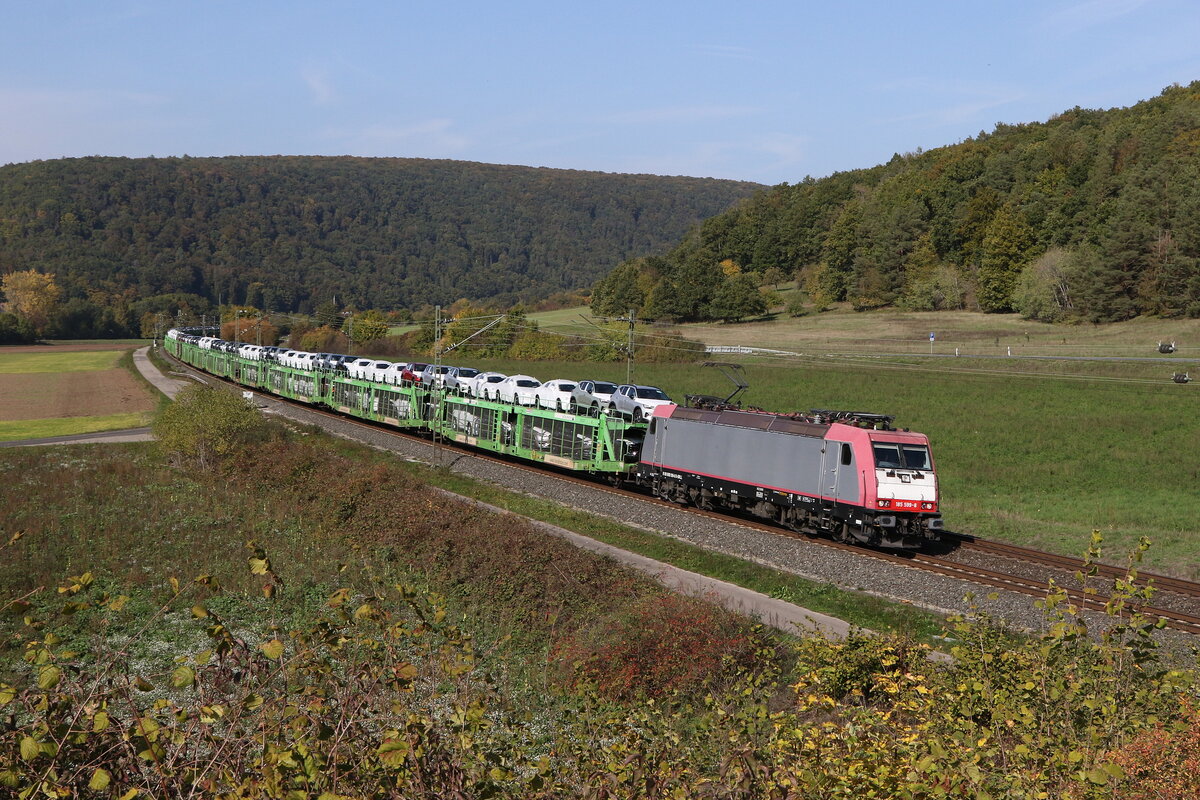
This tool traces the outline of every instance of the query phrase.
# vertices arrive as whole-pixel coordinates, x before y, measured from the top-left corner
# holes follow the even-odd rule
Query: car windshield
[[[506,377],[502,375],[494,375],[487,377],[486,382],[491,383],[497,383],[503,381]]]
[[[457,373],[459,378],[466,378],[473,377],[479,374],[479,371],[471,368],[459,368]]]
[[[519,380],[515,382],[517,386],[525,388],[535,388],[541,385],[539,381],[533,380]]]
[[[637,388],[637,397],[644,399],[669,400],[667,395],[657,388],[641,386]]]
[[[873,442],[873,449],[877,468],[887,469],[904,468],[918,470],[932,470],[929,453],[927,446],[879,442]]]
[[[617,388],[615,384],[597,381],[593,383],[593,392],[603,394],[611,394],[615,392]]]
[[[561,383],[557,385],[557,390],[563,392],[570,392],[575,389],[575,385],[568,383]]]

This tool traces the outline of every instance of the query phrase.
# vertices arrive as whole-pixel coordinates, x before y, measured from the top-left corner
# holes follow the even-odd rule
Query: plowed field
[[[149,389],[125,369],[113,366],[124,350],[98,344],[0,348],[0,421],[10,421],[102,416],[153,411],[156,402]],[[111,352],[112,359],[94,358],[101,351]],[[92,357],[81,363],[80,352]],[[57,361],[62,369],[52,368]]]

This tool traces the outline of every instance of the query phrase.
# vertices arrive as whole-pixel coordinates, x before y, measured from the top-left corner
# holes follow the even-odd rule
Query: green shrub
[[[186,389],[179,394],[174,402],[161,412],[154,423],[154,432],[163,451],[178,459],[204,469],[229,456],[245,445],[269,437],[270,428],[260,415],[245,399],[224,390],[195,386]]]

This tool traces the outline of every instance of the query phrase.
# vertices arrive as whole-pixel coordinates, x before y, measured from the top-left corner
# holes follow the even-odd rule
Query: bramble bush
[[[1200,711],[1196,710],[1193,699],[1185,699],[1183,703],[1184,715],[1173,723],[1162,722],[1152,729],[1140,733],[1125,745],[1110,753],[1112,760],[1125,774],[1125,778],[1113,794],[1123,800],[1194,800],[1200,796]]]
[[[766,651],[766,638],[737,617],[709,601],[665,592],[644,596],[613,614],[607,615],[560,638],[553,646],[551,660],[558,663],[561,681],[571,686],[592,685],[605,695],[626,701],[641,697],[662,697],[673,693],[691,695],[742,672],[752,672]]]

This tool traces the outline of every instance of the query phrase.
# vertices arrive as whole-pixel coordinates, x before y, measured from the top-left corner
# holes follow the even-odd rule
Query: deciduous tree
[[[162,411],[154,424],[154,433],[163,451],[203,469],[232,454],[244,445],[267,436],[267,426],[256,410],[241,397],[224,390],[198,386],[193,386],[182,391],[171,404]]]
[[[342,327],[343,331],[355,345],[359,345],[386,336],[390,328],[382,313],[376,310],[370,310],[350,317]]]
[[[757,282],[749,274],[735,274],[728,277],[715,292],[707,308],[707,316],[729,322],[736,321],[746,317],[760,315],[766,311],[765,299],[758,289]]]
[[[1053,248],[1023,268],[1014,291],[1013,302],[1014,308],[1026,318],[1049,322],[1058,321],[1074,313],[1073,288],[1075,266],[1072,253],[1060,248]]]
[[[41,273],[33,269],[21,271],[11,272],[0,279],[0,288],[6,298],[9,311],[27,320],[39,334],[44,331],[62,294],[57,284],[53,273]]]

